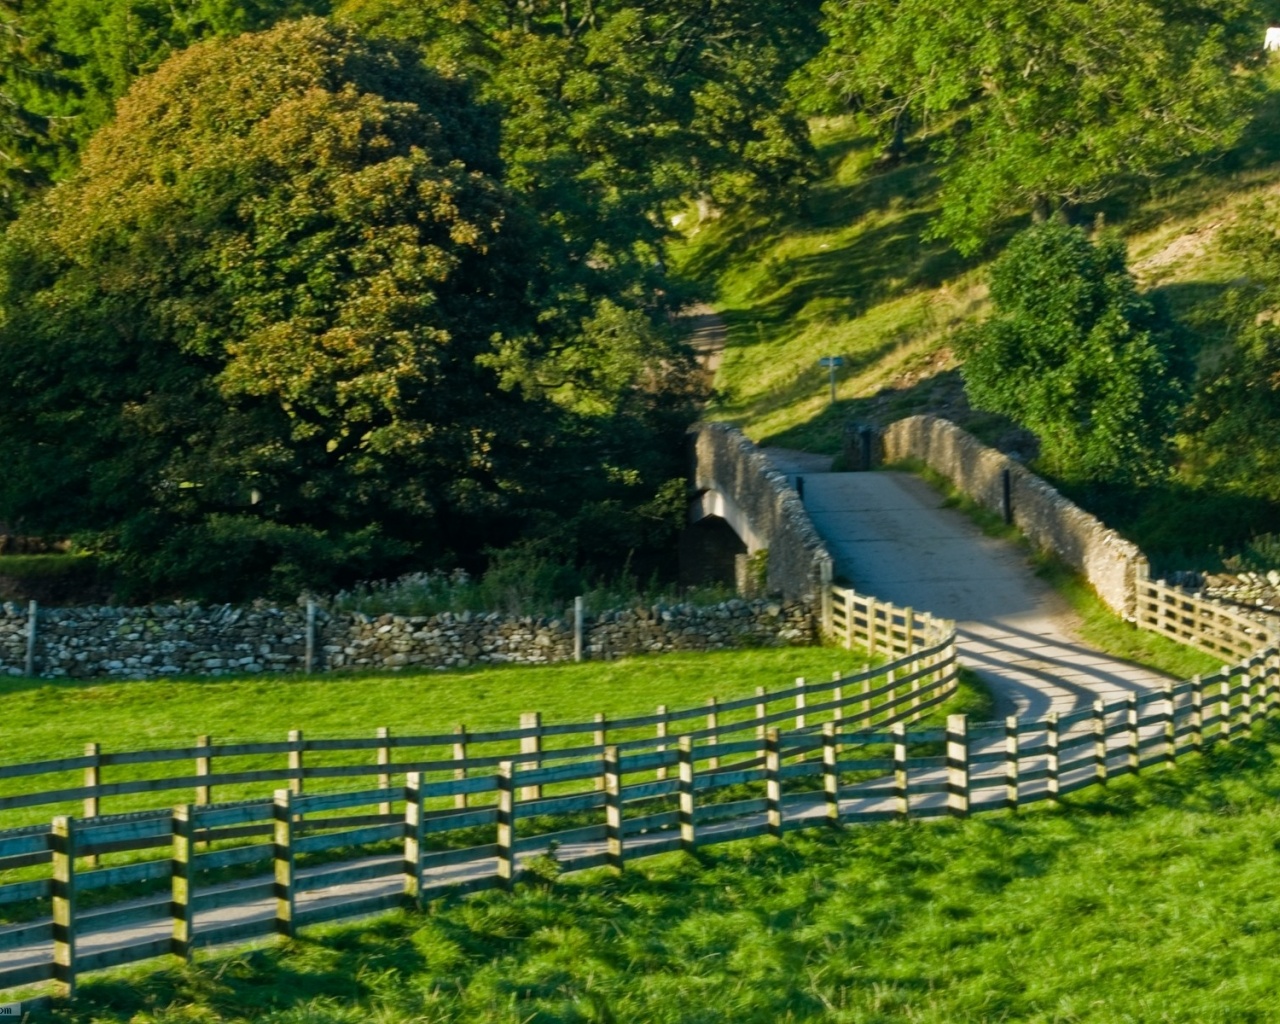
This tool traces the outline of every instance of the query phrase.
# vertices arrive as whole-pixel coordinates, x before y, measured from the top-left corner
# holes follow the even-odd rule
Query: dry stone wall
[[[233,675],[304,670],[307,632],[305,609],[264,606],[208,608],[183,604],[136,608],[85,607],[38,610],[35,666],[37,675],[48,678],[143,678],[176,675]],[[315,642],[316,670],[357,669],[441,668],[506,663],[540,664],[573,660],[574,640],[572,621],[495,614],[447,613],[431,616],[335,614],[318,613]],[[614,611],[585,619],[583,652],[592,659],[683,650],[715,650],[749,646],[801,646],[815,643],[818,627],[812,607],[806,603],[733,600],[705,608],[683,605]],[[21,675],[26,657],[28,619],[26,606],[0,604],[0,675]]]
[[[734,427],[719,423],[702,423],[692,429],[695,453],[694,484],[699,491],[715,491],[730,499],[745,516],[763,548],[768,550],[766,589],[792,600],[818,601],[823,583],[824,563],[828,570],[832,559],[796,493],[759,448]]]
[[[1147,578],[1149,565],[1139,548],[1061,495],[1052,486],[1003,453],[987,447],[952,422],[925,414],[897,421],[885,429],[883,440],[885,460],[892,462],[914,457],[951,480],[957,489],[996,514],[1003,513],[1003,473],[1009,474],[1013,522],[1033,543],[1056,554],[1087,578],[1102,599],[1116,612],[1132,619],[1136,610],[1136,581]]]

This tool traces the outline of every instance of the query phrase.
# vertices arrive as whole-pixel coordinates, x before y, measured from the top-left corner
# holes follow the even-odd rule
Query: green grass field
[[[433,903],[424,913],[397,913],[370,923],[315,932],[288,944],[201,955],[195,965],[119,973],[83,984],[77,1005],[31,1018],[72,1024],[212,1022],[482,1024],[774,1024],[778,1022],[953,1024],[1018,1021],[1045,1024],[1262,1024],[1276,1020],[1280,956],[1280,877],[1274,867],[1280,829],[1280,730],[1268,725],[1246,741],[1075,795],[1058,808],[930,824],[889,824],[728,844],[690,858],[674,854],[634,864],[619,878],[599,871],[558,878],[552,866],[511,896],[492,894]]]
[[[753,693],[758,685],[774,691],[791,686],[798,675],[827,681],[835,670],[860,670],[866,656],[829,646],[680,654],[540,667],[509,666],[420,673],[131,681],[90,681],[0,680],[0,700],[9,741],[0,763],[73,756],[89,741],[101,741],[106,749],[137,749],[193,742],[197,735],[208,734],[218,741],[283,739],[290,729],[301,729],[311,738],[372,736],[376,727],[385,726],[400,734],[447,733],[459,722],[473,729],[515,728],[523,711],[541,711],[546,722],[589,721],[597,711],[616,717],[653,712],[660,703],[682,708],[702,705],[709,697],[731,698]]]

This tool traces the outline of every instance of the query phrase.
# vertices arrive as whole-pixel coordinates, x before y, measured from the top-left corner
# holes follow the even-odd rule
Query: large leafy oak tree
[[[91,140],[78,173],[24,210],[0,249],[0,364],[0,517],[37,531],[88,532],[143,585],[223,595],[258,588],[273,570],[280,590],[382,572],[405,555],[427,564],[512,538],[531,515],[566,517],[591,500],[607,503],[650,484],[663,447],[650,429],[659,422],[682,426],[681,356],[641,321],[629,324],[635,345],[650,347],[620,382],[599,355],[611,335],[595,323],[614,306],[584,300],[559,317],[544,302],[559,289],[554,240],[501,182],[497,119],[456,82],[424,70],[414,53],[376,44],[314,19],[187,49],[129,90],[112,122]],[[579,358],[547,382],[539,367],[565,335],[582,336]],[[519,347],[527,374],[504,380],[503,347]]]

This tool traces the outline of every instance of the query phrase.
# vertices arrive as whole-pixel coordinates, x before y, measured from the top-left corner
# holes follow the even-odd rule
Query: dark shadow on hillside
[[[871,395],[838,401],[805,423],[762,439],[762,444],[836,454],[840,452],[846,425],[853,423],[883,426],[910,415],[931,414],[951,420],[983,441],[1023,461],[1031,461],[1038,453],[1038,444],[1034,436],[1004,416],[973,409],[968,402],[960,372],[956,369],[938,370],[928,368],[920,372],[907,374],[898,382]],[[825,371],[816,369],[811,372],[815,394],[825,382]],[[879,358],[879,354],[871,353],[868,361]],[[885,347],[896,347],[896,340]]]
[[[1100,213],[1108,223],[1123,222],[1130,233],[1143,233],[1169,220],[1190,217],[1220,202],[1241,186],[1240,177],[1271,167],[1280,161],[1280,90],[1269,90],[1262,98],[1250,124],[1236,147],[1223,153],[1191,158],[1168,165],[1157,178],[1134,181],[1104,201],[1082,207],[1073,218],[1078,223],[1092,223]]]
[[[1256,535],[1273,532],[1280,521],[1280,506],[1265,499],[1218,490],[1196,489],[1177,482],[1162,482],[1142,487],[1100,484],[1076,484],[1055,481],[1055,485],[1074,501],[1138,544],[1151,560],[1154,575],[1181,570],[1221,571],[1223,555],[1235,552]]]
[[[848,315],[853,315],[884,299],[922,287],[935,287],[970,264],[944,243],[920,241],[933,216],[931,197],[938,184],[932,164],[911,163],[872,173],[850,185],[816,184],[799,209],[787,210],[753,208],[737,212],[711,229],[714,236],[702,244],[684,271],[699,281],[714,281],[732,267],[759,263],[764,272],[753,299],[776,293],[761,317],[766,322],[777,322],[801,308],[812,294],[849,300]],[[788,262],[769,256],[780,236],[829,231],[883,212],[890,218],[841,248],[819,251]]]

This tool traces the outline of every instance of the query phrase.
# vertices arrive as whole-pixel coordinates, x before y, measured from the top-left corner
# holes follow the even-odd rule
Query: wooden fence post
[[[838,748],[836,740],[837,726],[833,721],[823,724],[822,735],[822,751],[823,777],[827,819],[829,825],[839,828],[841,823],[840,800],[840,783],[837,758]]]
[[[1220,722],[1218,738],[1224,741],[1230,741],[1232,729],[1230,697],[1231,693],[1230,672],[1228,669],[1221,685],[1219,710],[1220,714]]]
[[[769,728],[766,733],[765,746],[766,812],[768,834],[781,838],[783,830],[783,824],[781,808],[780,751],[780,740],[779,731],[775,728]]]
[[[946,730],[947,804],[951,816],[968,817],[970,798],[969,760],[969,743],[967,715],[948,715]]]
[[[293,791],[289,788],[275,791],[273,803],[274,838],[273,847],[275,914],[275,932],[279,935],[292,938],[296,933],[295,913],[296,903],[294,880],[295,867],[293,847],[294,818],[292,808]]]
[[[91,763],[84,768],[84,787],[95,790],[84,798],[83,818],[94,818],[100,815],[100,800],[97,790],[101,783],[101,745],[96,742],[90,742],[85,745],[85,756],[91,759]],[[96,865],[97,859],[96,855],[91,858],[91,863]]]
[[[1139,772],[1141,766],[1140,757],[1140,738],[1138,722],[1138,701],[1136,695],[1130,694],[1126,699],[1127,751],[1127,767],[1130,772],[1135,773]]]
[[[757,739],[764,740],[766,732],[767,704],[760,699],[765,695],[765,688],[762,686],[756,686],[756,692],[757,702],[755,706],[755,715],[757,723]]]
[[[301,730],[291,730],[288,735],[288,741],[290,745],[288,756],[288,766],[290,774],[289,788],[294,795],[301,795],[304,787],[303,773],[304,769],[304,738]]]
[[[802,731],[806,726],[806,717],[804,713],[806,706],[806,684],[805,677],[796,677],[795,684],[798,691],[795,700],[796,713],[795,720],[795,728]]]
[[[695,768],[692,739],[688,735],[679,737],[678,746],[678,758],[679,786],[678,791],[679,809],[678,816],[681,838],[681,849],[687,853],[692,853],[696,850],[695,797]]]
[[[904,610],[904,627],[905,653],[909,655],[913,653],[916,645],[914,617],[915,613],[913,607],[907,606]]]
[[[906,727],[904,723],[897,723],[890,727],[894,744],[894,792],[897,814],[903,821],[909,818],[910,804],[909,783],[907,759],[907,750]]]
[[[422,864],[424,840],[424,804],[422,792],[422,774],[418,772],[408,772],[405,779],[405,839],[403,864],[404,892],[406,898],[420,904],[422,897]]]
[[[844,717],[843,699],[843,687],[837,684],[832,691],[832,699],[835,706],[832,711],[832,721],[838,725]],[[833,674],[833,682],[839,683],[843,677],[842,673],[837,669]]]
[[[870,714],[872,706],[869,694],[872,687],[872,681],[869,677],[863,679],[862,688],[863,701],[862,702],[862,714],[866,720],[866,724],[870,725]],[[864,675],[870,671],[870,664],[863,664],[863,671]]]
[[[1093,703],[1092,725],[1094,740],[1094,767],[1095,781],[1099,784],[1105,785],[1108,778],[1107,747],[1105,704],[1102,699],[1096,699]]]
[[[574,662],[579,662],[583,661],[584,641],[584,600],[582,596],[575,596],[574,601]]]
[[[1167,682],[1164,686],[1164,697],[1167,704],[1168,712],[1164,722],[1165,748],[1165,759],[1169,768],[1173,768],[1176,762],[1177,750],[1176,719],[1173,686],[1172,682]]]
[[[308,599],[306,609],[306,627],[304,653],[304,666],[306,674],[314,674],[316,665],[316,602],[312,599]]]
[[[718,744],[718,703],[716,697],[710,697],[707,702],[708,711],[706,720],[707,728],[710,732],[707,742],[710,747]],[[709,758],[708,766],[712,771],[720,768],[720,758],[714,755]]]
[[[874,599],[868,596],[866,600],[867,636],[867,653],[874,656],[875,652],[875,622],[876,618],[875,603]]]
[[[1017,716],[1008,716],[1005,720],[1005,748],[1006,808],[1017,812],[1019,804],[1019,721]]]
[[[515,786],[515,767],[511,761],[499,763],[496,779],[497,787],[497,874],[500,888],[510,891],[513,886],[515,873],[516,793]]]
[[[455,737],[452,750],[453,759],[459,764],[454,770],[454,777],[458,780],[466,779],[468,774],[466,766],[468,735],[465,725],[459,724],[454,727],[453,732]],[[455,794],[454,801],[454,806],[459,809],[465,809],[468,805],[468,795],[464,792]]]
[[[1200,753],[1203,747],[1203,686],[1201,674],[1194,674],[1191,680],[1191,743],[1193,751]]]
[[[622,804],[622,786],[620,756],[617,745],[606,746],[603,761],[603,772],[605,784],[605,813],[606,859],[608,865],[616,872],[620,873],[624,870],[625,854],[625,845],[623,831]]]
[[[377,747],[377,763],[379,767],[385,767],[391,763],[391,749],[388,743]],[[389,773],[384,772],[379,774],[378,781],[379,788],[389,789],[391,784],[391,777]],[[390,739],[390,731],[388,727],[377,727],[375,738],[385,740]],[[379,806],[379,813],[386,816],[391,814],[392,807],[390,802],[382,802]]]
[[[196,738],[197,755],[195,762],[195,770],[197,778],[206,778],[212,774],[212,754],[210,749],[212,744],[211,735],[201,735]],[[212,801],[212,786],[207,783],[198,782],[195,788],[195,803],[199,806],[208,806]]]
[[[1046,788],[1049,799],[1058,802],[1060,793],[1059,777],[1060,765],[1059,749],[1060,741],[1059,714],[1055,711],[1050,711],[1046,718]]]
[[[542,754],[542,720],[540,712],[522,713],[520,725],[522,730],[534,730],[532,734],[521,737],[521,754]],[[541,799],[542,793],[542,785],[523,786],[520,799],[526,801]],[[537,760],[521,763],[520,768],[525,769],[535,769],[541,766],[540,756]]]
[[[24,674],[28,677],[35,677],[35,658],[38,623],[38,603],[34,600],[30,600],[28,608],[28,618],[26,634],[26,647],[24,663]]]
[[[54,951],[53,975],[58,993],[69,998],[75,994],[76,980],[76,924],[77,900],[75,867],[76,849],[75,818],[60,816],[53,819],[50,837],[52,869],[51,886]]]
[[[823,636],[830,636],[833,632],[832,590],[833,568],[832,560],[829,556],[822,558],[819,564],[819,580],[821,631]]]
[[[606,715],[602,712],[595,714],[594,721],[597,727],[593,733],[593,746],[600,748],[601,753],[607,744],[607,722]],[[595,788],[601,792],[604,788],[604,782],[603,773],[596,778]]]
[[[1246,735],[1251,731],[1253,719],[1252,712],[1252,691],[1254,683],[1252,671],[1248,660],[1242,662],[1240,666],[1241,685],[1240,722]]]
[[[654,733],[659,741],[656,747],[657,752],[665,752],[668,746],[661,741],[667,738],[669,725],[668,707],[664,704],[658,706],[656,712],[657,720]],[[658,766],[654,776],[658,780],[665,780],[669,774],[666,766]]]
[[[893,704],[896,696],[895,681],[895,671],[891,669],[886,672],[886,685],[889,687],[886,695],[886,708],[884,722],[889,722],[894,716],[894,711],[887,706]]]
[[[97,818],[101,814],[100,805],[99,788],[102,784],[101,773],[101,748],[98,742],[90,742],[85,745],[85,756],[92,760],[84,769],[84,786],[93,791],[83,800],[83,819]],[[88,858],[88,864],[93,867],[99,866],[100,858],[98,854],[91,854]]]
[[[170,910],[172,925],[170,950],[173,955],[185,960],[190,960],[193,949],[193,872],[192,868],[193,836],[192,807],[179,805],[173,808],[171,822],[172,842],[171,865],[171,895]]]

